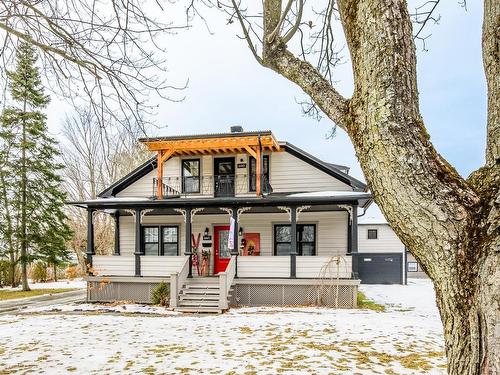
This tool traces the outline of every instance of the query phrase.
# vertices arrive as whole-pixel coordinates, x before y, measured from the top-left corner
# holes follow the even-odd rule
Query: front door
[[[230,227],[228,226],[215,226],[214,229],[214,275],[225,271],[231,257],[231,253],[228,247],[228,242]]]
[[[235,162],[234,158],[214,158],[214,188],[216,197],[234,196],[235,192]]]

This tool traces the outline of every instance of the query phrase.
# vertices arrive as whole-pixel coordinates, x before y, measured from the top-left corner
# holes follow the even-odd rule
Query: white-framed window
[[[416,262],[408,262],[407,265],[407,271],[410,272],[418,272],[418,263]]]

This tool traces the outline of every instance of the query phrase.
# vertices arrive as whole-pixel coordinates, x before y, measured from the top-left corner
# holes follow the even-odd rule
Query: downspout
[[[264,176],[263,169],[263,159],[262,150],[261,135],[259,132],[258,136],[259,152],[259,159],[260,160],[256,161],[260,167],[260,176],[258,176],[258,178],[260,182],[260,194],[261,198],[264,194],[263,191],[263,174]]]

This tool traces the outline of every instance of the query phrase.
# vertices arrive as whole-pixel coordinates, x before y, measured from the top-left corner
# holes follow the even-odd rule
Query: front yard
[[[409,286],[363,286],[363,291],[368,298],[385,305],[385,311],[361,310],[338,310],[308,307],[231,309],[228,313],[217,316],[202,316],[182,315],[157,308],[143,308],[136,305],[108,306],[104,312],[99,306],[80,305],[65,306],[57,311],[45,308],[18,315],[0,316],[0,374],[27,373],[138,374],[274,374],[278,373],[297,374],[437,374],[446,373],[441,324],[430,281],[411,281]]]

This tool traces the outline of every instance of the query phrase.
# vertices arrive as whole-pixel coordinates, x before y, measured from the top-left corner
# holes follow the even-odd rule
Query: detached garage
[[[405,265],[406,261],[405,257],[406,253],[404,244],[399,239],[390,227],[385,220],[376,219],[372,218],[360,217],[358,224],[358,276],[361,280],[362,284],[406,284],[406,269]]]
[[[403,254],[399,253],[358,253],[358,273],[362,284],[403,284]]]

